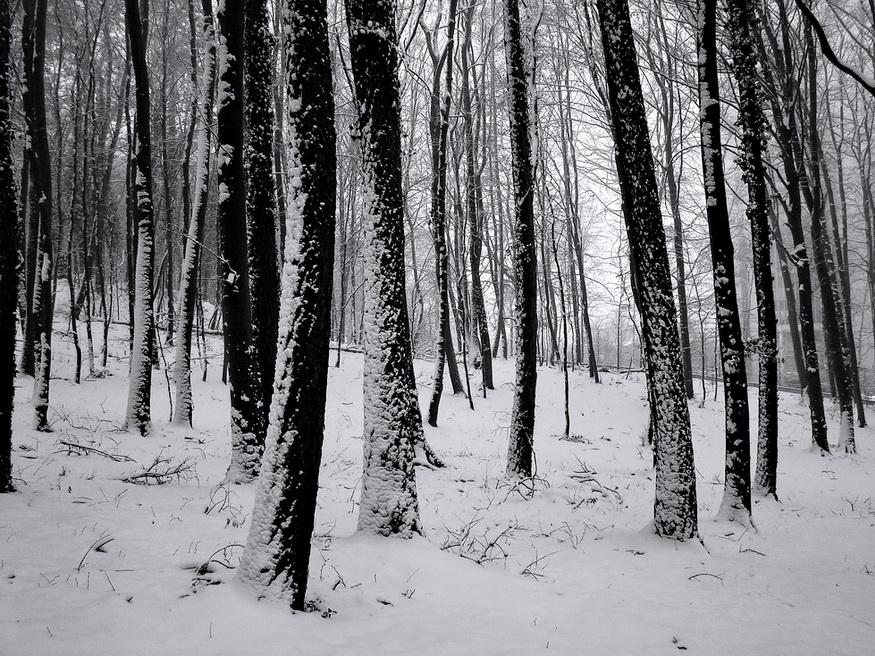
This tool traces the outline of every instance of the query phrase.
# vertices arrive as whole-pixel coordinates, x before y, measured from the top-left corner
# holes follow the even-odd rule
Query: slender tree
[[[251,374],[259,386],[259,406],[255,412],[255,424],[252,428],[261,442],[266,431],[273,383],[272,371],[276,361],[279,289],[279,270],[277,266],[276,219],[276,202],[273,153],[274,123],[274,38],[271,33],[266,0],[246,0],[245,14],[245,126],[246,213],[252,322],[252,339]]]
[[[757,459],[754,489],[764,496],[776,496],[778,448],[778,381],[777,324],[775,308],[771,254],[772,243],[769,221],[769,202],[767,196],[764,156],[765,142],[765,120],[761,104],[761,94],[757,74],[757,57],[752,33],[755,17],[751,4],[746,0],[730,0],[727,5],[729,20],[727,26],[730,37],[733,73],[738,87],[738,122],[741,128],[742,157],[740,161],[748,193],[747,216],[751,226],[754,271],[758,316],[757,353],[759,360],[758,420]]]
[[[717,327],[719,337],[724,390],[725,414],[725,467],[724,490],[720,513],[730,519],[749,521],[751,505],[749,413],[746,368],[735,281],[734,253],[726,195],[720,120],[720,104],[717,68],[717,0],[698,0],[698,68],[701,146],[707,219],[709,228]]]
[[[442,52],[438,54],[436,40],[437,28],[433,33],[426,31],[426,43],[433,64],[432,87],[430,97],[429,131],[430,137],[432,173],[431,188],[430,223],[435,255],[435,270],[438,298],[438,320],[434,358],[434,368],[427,420],[430,426],[437,426],[439,407],[443,391],[444,372],[448,348],[453,348],[450,327],[449,286],[448,273],[449,269],[446,238],[447,142],[453,75],[453,54],[455,39],[457,0],[450,0],[447,29],[447,40]],[[441,94],[441,73],[446,66],[446,73],[443,94]]]
[[[279,330],[280,340],[269,429],[248,542],[240,566],[240,578],[255,589],[260,597],[282,598],[295,610],[304,610],[311,541],[314,522],[323,436],[329,348],[328,340],[333,272],[336,168],[334,114],[325,0],[289,0],[283,8],[283,25],[289,135],[288,152],[291,177],[286,232],[287,246],[284,266]]]
[[[17,316],[13,309],[17,306],[19,268],[18,264],[19,252],[18,208],[16,196],[12,152],[14,125],[10,115],[10,83],[13,71],[10,64],[11,30],[11,14],[9,0],[0,0],[0,305],[5,309],[0,315],[0,353],[5,364],[5,373],[0,374],[0,493],[14,491],[11,460],[12,440],[12,423],[14,404],[15,354]]]
[[[136,152],[132,159],[135,172],[134,187],[137,245],[135,282],[134,327],[131,357],[128,404],[125,424],[127,428],[137,430],[144,435],[151,430],[151,381],[154,314],[153,305],[154,218],[152,188],[149,82],[146,58],[146,34],[139,0],[125,0],[125,13],[132,68],[134,74],[136,109]]]
[[[202,244],[204,237],[209,188],[212,135],[211,127],[216,83],[216,52],[211,0],[202,0],[202,35],[204,52],[200,84],[200,95],[194,119],[195,123],[196,146],[195,153],[194,194],[191,202],[178,297],[180,306],[176,326],[174,383],[176,391],[173,422],[178,424],[191,425],[193,407],[191,383],[191,344],[198,292],[197,280]],[[195,0],[190,0],[190,13],[193,20]],[[197,59],[193,51],[193,66]]]
[[[31,216],[30,228],[34,241],[35,279],[33,285],[33,296],[30,300],[30,314],[33,318],[37,352],[33,391],[34,429],[49,432],[48,411],[52,351],[51,344],[53,317],[52,275],[53,271],[52,218],[53,205],[51,163],[46,120],[45,75],[47,0],[25,0],[24,5],[25,12],[23,41],[25,52],[30,54],[26,76],[27,94],[25,109],[29,146],[27,153],[29,159]]]
[[[654,528],[658,535],[680,540],[689,539],[697,535],[696,487],[689,410],[686,397],[675,307],[672,295],[669,265],[632,29],[627,0],[599,0],[598,5],[609,103],[623,206],[640,303],[644,349],[650,391],[655,400],[651,404],[656,476],[655,487]]]
[[[504,0],[505,34],[504,38],[508,81],[510,92],[510,134],[514,193],[513,244],[513,263],[516,294],[514,305],[515,328],[514,332],[516,376],[510,428],[506,475],[513,477],[531,477],[535,472],[534,450],[533,446],[535,414],[537,339],[537,269],[534,222],[534,183],[530,129],[529,77],[525,62],[519,6],[517,0]]]

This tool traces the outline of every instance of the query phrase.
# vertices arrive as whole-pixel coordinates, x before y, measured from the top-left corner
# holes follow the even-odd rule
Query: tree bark
[[[286,260],[284,264],[279,333],[281,348],[278,355],[269,430],[247,546],[240,563],[240,579],[256,590],[257,596],[284,599],[296,610],[304,610],[323,437],[328,365],[331,297],[333,279],[336,173],[334,114],[325,0],[288,0],[283,8],[283,32],[290,133],[288,146],[291,196],[288,207]]]
[[[706,205],[714,283],[714,293],[724,389],[725,419],[725,465],[724,491],[719,514],[731,520],[749,521],[751,509],[750,453],[749,415],[744,347],[739,316],[735,278],[734,255],[725,186],[721,134],[716,32],[717,16],[717,0],[699,0],[698,15],[698,67],[701,147]]]
[[[510,113],[510,140],[511,144],[514,194],[513,243],[513,264],[516,293],[514,304],[515,325],[514,330],[516,376],[510,428],[506,474],[511,477],[532,477],[536,472],[533,443],[535,418],[535,401],[537,374],[537,263],[535,250],[532,155],[530,136],[530,113],[529,80],[522,43],[520,14],[517,0],[504,0],[505,42],[508,83],[511,98]]]
[[[609,104],[623,207],[640,298],[644,347],[650,390],[656,402],[651,404],[656,469],[654,519],[655,532],[660,536],[681,540],[690,539],[697,535],[696,493],[690,420],[685,390],[675,307],[673,302],[668,260],[639,73],[627,0],[599,0],[598,4],[606,71]]]

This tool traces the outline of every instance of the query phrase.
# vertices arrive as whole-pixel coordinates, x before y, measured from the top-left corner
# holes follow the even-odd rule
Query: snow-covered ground
[[[428,538],[405,541],[355,535],[361,461],[361,355],[344,353],[340,369],[331,368],[325,444],[309,593],[317,612],[292,614],[284,607],[255,601],[233,576],[246,536],[255,486],[222,486],[229,455],[228,406],[217,356],[205,384],[195,374],[195,429],[169,427],[168,385],[163,371],[153,372],[154,434],[147,438],[119,432],[127,396],[127,361],[111,357],[112,376],[75,385],[62,378],[52,381],[53,434],[30,431],[30,379],[18,380],[13,461],[20,493],[0,497],[0,655],[380,654],[491,655],[543,653],[574,654],[875,654],[875,454],[872,428],[858,431],[859,455],[822,457],[811,452],[806,410],[795,397],[781,399],[779,503],[759,500],[754,509],[755,529],[714,520],[722,490],[722,402],[692,403],[702,542],[678,544],[651,535],[653,475],[650,450],[640,444],[648,412],[642,380],[609,374],[596,386],[581,372],[571,373],[572,441],[558,440],[563,424],[561,373],[540,369],[535,447],[539,477],[534,490],[509,486],[503,478],[513,363],[496,362],[497,389],[470,410],[464,397],[444,397],[439,428],[425,431],[448,468],[417,471],[420,507]],[[163,485],[124,482],[157,461],[154,471],[183,464],[180,475]],[[69,345],[57,338],[55,375],[70,376]],[[430,363],[416,362],[422,401],[427,401]],[[120,341],[111,353],[123,355]]]

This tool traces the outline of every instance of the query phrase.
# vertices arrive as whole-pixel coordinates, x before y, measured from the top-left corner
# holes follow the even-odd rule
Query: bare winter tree
[[[422,425],[413,373],[405,283],[403,202],[401,184],[401,156],[397,44],[394,1],[349,0],[345,5],[362,153],[365,201],[365,344],[363,381],[364,393],[364,467],[358,527],[361,531],[382,535],[411,536],[422,531],[419,515],[414,466],[414,444],[423,442]]]
[[[202,35],[204,51],[200,84],[200,97],[197,105],[198,109],[194,116],[195,154],[194,192],[191,207],[178,296],[180,304],[176,326],[174,380],[176,393],[173,422],[191,426],[193,408],[191,382],[191,346],[198,291],[197,279],[204,233],[209,192],[210,167],[212,144],[212,119],[215,93],[216,61],[215,37],[210,0],[202,0]],[[190,0],[190,17],[194,18],[194,5],[197,0]],[[196,62],[196,55],[192,53],[193,66]]]
[[[634,41],[627,0],[599,0],[598,5],[609,102],[623,207],[640,300],[645,358],[650,391],[655,401],[652,405],[656,477],[654,528],[658,535],[680,540],[690,539],[697,535],[696,491],[689,409],[687,403],[675,308],[672,296],[670,271]]]
[[[269,428],[248,542],[240,566],[240,579],[255,589],[259,597],[283,598],[296,610],[304,610],[323,436],[328,364],[329,320],[333,274],[336,169],[334,111],[325,0],[291,0],[282,8],[289,131],[288,158],[290,177],[286,238],[287,244],[283,275],[279,330],[280,340]]]
[[[218,227],[221,257],[222,293],[222,321],[231,407],[231,461],[227,475],[229,481],[239,483],[251,482],[258,474],[264,443],[264,434],[258,430],[261,389],[253,369],[252,346],[252,321],[246,212],[246,178],[244,162],[244,86],[245,0],[226,0],[218,6],[217,17],[219,31],[217,120],[218,124]]]
[[[738,120],[741,130],[742,157],[740,161],[748,191],[747,215],[751,225],[754,270],[758,317],[757,352],[759,359],[758,420],[757,460],[754,487],[760,494],[774,497],[776,493],[778,446],[778,380],[777,325],[774,296],[771,251],[772,245],[765,174],[764,152],[765,144],[765,120],[761,104],[761,92],[757,75],[757,56],[752,34],[754,17],[753,6],[746,0],[731,0],[727,5],[729,20],[727,24],[731,44],[732,68],[738,88]]]
[[[0,358],[6,362],[4,373],[0,374],[0,493],[14,491],[11,463],[12,435],[12,423],[14,404],[15,354],[17,316],[14,309],[17,305],[18,285],[19,234],[16,189],[13,173],[12,145],[14,126],[10,116],[10,82],[13,71],[10,65],[11,28],[11,16],[9,0],[0,0],[0,305],[5,309],[0,315]]]
[[[28,138],[27,154],[30,176],[30,203],[29,242],[33,241],[33,273],[32,296],[29,300],[29,319],[32,325],[35,353],[34,387],[33,391],[34,429],[49,432],[48,411],[52,353],[51,343],[54,305],[52,290],[53,257],[52,230],[52,182],[51,157],[48,140],[46,117],[45,74],[47,0],[25,0],[24,5],[23,37],[22,42],[25,55],[26,89],[24,101]]]
[[[717,68],[717,0],[698,0],[698,67],[701,147],[707,220],[709,229],[717,323],[724,388],[725,420],[725,467],[724,492],[720,511],[721,515],[747,523],[751,512],[749,416],[744,346],[739,316],[735,279],[734,253],[726,194],[720,120],[720,104]]]
[[[510,477],[531,477],[535,472],[533,440],[534,434],[535,412],[537,340],[537,269],[534,222],[534,184],[530,130],[529,74],[526,67],[522,40],[520,14],[517,0],[504,0],[505,42],[508,82],[511,97],[510,112],[510,134],[514,187],[513,260],[516,295],[514,307],[516,372],[506,471]]]

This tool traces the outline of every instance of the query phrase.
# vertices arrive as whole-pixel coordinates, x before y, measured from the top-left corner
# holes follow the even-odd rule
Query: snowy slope
[[[127,361],[112,359],[113,376],[76,386],[62,379],[52,381],[53,434],[31,432],[30,379],[19,380],[13,459],[20,492],[0,498],[0,655],[161,654],[566,654],[866,654],[875,642],[875,454],[872,428],[858,431],[859,456],[821,457],[810,452],[806,411],[796,398],[782,398],[778,503],[761,501],[754,508],[755,530],[714,520],[722,490],[722,409],[710,396],[703,407],[692,404],[702,542],[676,544],[650,535],[653,489],[650,449],[641,446],[647,407],[642,380],[607,374],[603,385],[595,385],[581,372],[571,373],[573,442],[557,439],[563,424],[561,374],[553,369],[540,371],[535,444],[539,477],[533,489],[510,487],[502,478],[511,400],[512,363],[496,361],[496,390],[469,410],[463,397],[445,397],[439,427],[425,433],[449,468],[417,471],[421,511],[428,538],[404,541],[354,535],[361,468],[361,355],[345,353],[341,369],[330,368],[326,437],[309,594],[318,612],[291,614],[285,607],[255,602],[233,579],[246,534],[255,486],[221,486],[229,456],[227,391],[220,383],[218,351],[205,384],[195,366],[195,429],[170,427],[165,372],[153,374],[154,434],[146,438],[116,431],[125,416]],[[141,472],[158,457],[157,468],[185,464],[181,475],[162,485],[138,485],[121,480]],[[58,339],[56,375],[69,376],[63,340]],[[416,362],[420,385],[428,382],[431,363]],[[103,451],[85,453],[61,441]]]

